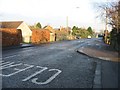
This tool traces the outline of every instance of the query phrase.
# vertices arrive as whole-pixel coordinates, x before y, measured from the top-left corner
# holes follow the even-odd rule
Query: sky
[[[100,19],[96,18],[97,14],[96,10],[95,12],[95,8],[93,4],[94,3],[99,3],[111,1],[109,0],[0,0],[0,21],[25,21],[28,25],[32,25],[38,22],[40,22],[43,27],[46,25],[50,25],[54,28],[58,28],[61,26],[66,27],[67,18],[68,16],[68,26],[72,27],[75,26],[86,28],[90,26],[97,31],[103,30],[105,26],[105,25]],[[114,0],[112,0],[112,1],[116,1]]]

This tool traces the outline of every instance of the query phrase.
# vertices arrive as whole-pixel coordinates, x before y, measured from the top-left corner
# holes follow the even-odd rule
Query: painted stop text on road
[[[54,80],[62,71],[58,69],[50,69],[47,67],[38,66],[21,63],[9,62],[0,61],[0,71],[2,71],[2,73],[0,73],[0,76],[5,77],[9,77],[13,76],[17,74],[20,74],[22,72],[28,72],[25,70],[29,70],[33,68],[37,68],[38,70],[33,73],[32,72],[30,76],[26,76],[26,78],[22,79],[22,82],[31,81],[32,83],[40,85],[47,84]],[[43,72],[49,73],[54,72],[50,77],[49,75],[49,79],[48,77],[45,81],[41,81],[40,83],[40,78],[36,78],[35,76],[39,75]],[[10,72],[4,73],[3,70],[9,70],[10,68]]]

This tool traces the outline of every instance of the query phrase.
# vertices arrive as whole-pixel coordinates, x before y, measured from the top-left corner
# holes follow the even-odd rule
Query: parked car
[[[98,34],[98,37],[103,37],[103,35],[102,34]]]
[[[89,34],[87,38],[90,39],[91,37]]]

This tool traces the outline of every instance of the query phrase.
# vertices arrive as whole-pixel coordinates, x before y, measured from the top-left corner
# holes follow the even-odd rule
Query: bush
[[[2,39],[0,39],[1,40],[3,41],[1,41],[0,42],[2,42],[2,46],[4,46],[2,47],[7,46],[20,45],[20,44],[22,41],[22,33],[20,29],[8,28],[0,28],[0,33],[2,33]]]
[[[62,31],[58,30],[56,32],[56,41],[66,40],[70,39],[67,37],[69,36],[69,32],[66,30],[60,30]]]
[[[119,56],[120,54],[120,31],[117,35],[117,40],[118,46]]]
[[[50,42],[50,32],[48,30],[42,29],[34,29],[36,30],[32,30],[32,38],[31,39],[33,44],[38,44],[43,43]]]
[[[79,28],[74,26],[72,29],[73,30],[72,35],[83,38],[87,38],[89,34],[91,37],[93,33],[91,27],[87,28],[89,29],[87,30],[83,28]]]

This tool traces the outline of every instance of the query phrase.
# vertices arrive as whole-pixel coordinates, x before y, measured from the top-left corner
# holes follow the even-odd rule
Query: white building
[[[29,43],[31,40],[32,32],[26,23],[22,21],[8,21],[4,22],[0,22],[0,27],[3,28],[13,28],[20,29],[22,32],[22,38],[23,42]]]

